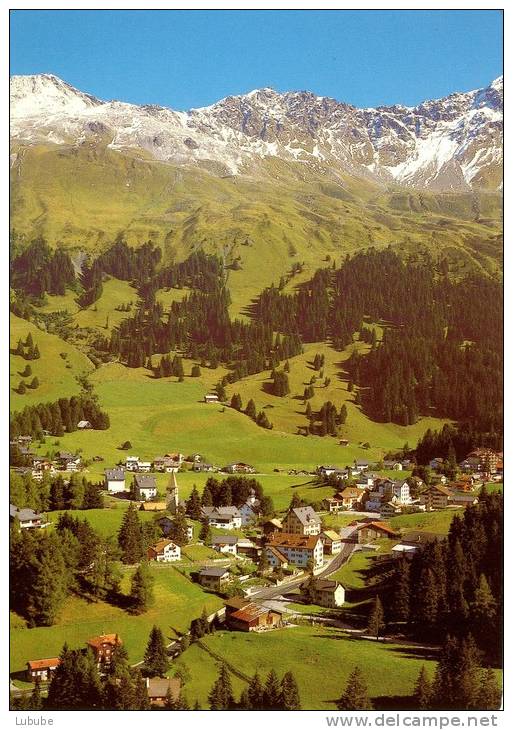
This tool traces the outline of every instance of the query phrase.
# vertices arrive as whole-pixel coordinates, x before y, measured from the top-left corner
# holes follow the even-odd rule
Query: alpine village
[[[10,704],[17,710],[492,710],[501,706],[503,593],[503,486],[501,202],[497,173],[485,167],[472,183],[387,182],[311,151],[325,124],[338,131],[338,114],[352,114],[361,134],[369,134],[359,110],[334,102],[301,92],[280,95],[265,89],[238,99],[252,125],[237,131],[259,150],[264,105],[288,109],[286,118],[304,153],[259,152],[237,169],[217,160],[213,141],[210,164],[196,164],[210,129],[193,114],[233,127],[233,97],[191,114],[186,141],[173,129],[184,156],[161,161],[155,146],[135,154],[135,142],[117,143],[122,102],[100,102],[51,75],[11,79],[12,134],[10,310]],[[129,117],[164,126],[166,109],[133,106]],[[480,93],[489,115],[496,114],[503,87],[497,81]],[[468,93],[451,95],[452,112],[466,119]],[[45,99],[63,99],[58,114],[45,116]],[[491,147],[495,128],[482,126],[480,142]],[[302,126],[308,112],[317,123]],[[445,110],[449,101],[428,102]]]

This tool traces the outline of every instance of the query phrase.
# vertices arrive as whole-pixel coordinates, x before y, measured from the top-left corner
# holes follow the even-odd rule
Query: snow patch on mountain
[[[409,186],[451,190],[486,185],[487,176],[496,181],[502,162],[502,76],[485,89],[453,94],[443,99],[424,102],[416,107],[394,106],[362,109],[305,91],[280,93],[270,88],[256,89],[244,95],[227,97],[210,106],[182,112],[155,105],[140,106],[119,101],[106,102],[79,91],[52,74],[34,76],[16,76],[11,78],[11,138],[22,144],[81,144],[85,142],[103,144],[114,150],[141,149],[163,162],[187,165],[221,164],[227,174],[255,174],[262,159],[273,157],[365,177],[383,183],[394,181]]]

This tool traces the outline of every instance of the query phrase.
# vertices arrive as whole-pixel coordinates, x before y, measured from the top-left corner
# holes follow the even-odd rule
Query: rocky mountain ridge
[[[394,106],[362,109],[305,91],[280,93],[266,87],[240,96],[230,96],[208,107],[182,112],[155,105],[140,106],[117,101],[103,101],[80,91],[53,75],[11,77],[11,140],[19,146],[101,144],[118,151],[138,150],[161,162],[206,168],[218,175],[257,175],[263,161],[273,157],[325,171],[334,176],[347,174],[383,185],[396,184],[407,187],[437,191],[498,190],[502,183],[503,84],[501,76],[485,88],[424,102],[416,107]]]

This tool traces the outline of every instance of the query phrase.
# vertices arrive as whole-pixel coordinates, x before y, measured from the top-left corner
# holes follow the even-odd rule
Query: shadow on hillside
[[[371,604],[370,598],[368,601],[363,601],[355,606],[345,608],[347,607],[342,606],[342,612],[341,617],[346,622],[357,628],[363,628],[367,625],[369,612]],[[349,590],[348,593],[352,600],[351,592]]]
[[[12,681],[28,682],[26,672],[22,670],[22,671],[11,672],[9,676]]]
[[[406,711],[419,710],[416,706],[416,701],[414,695],[407,695],[403,696],[379,696],[371,698],[372,703],[375,710],[392,711],[390,710]],[[412,684],[415,679],[417,677],[412,677]]]
[[[429,660],[437,660],[439,655],[439,648],[431,645],[421,646],[422,645],[411,646],[407,644],[403,646],[395,646],[391,651],[399,655],[403,658],[411,658]]]

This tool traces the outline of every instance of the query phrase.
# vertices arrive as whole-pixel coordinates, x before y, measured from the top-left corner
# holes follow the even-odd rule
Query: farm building
[[[215,535],[212,540],[212,548],[218,552],[227,554],[236,555],[237,553],[237,547],[238,537],[234,535]]]
[[[282,613],[275,609],[270,609],[258,603],[250,601],[246,599],[234,599],[225,603],[226,607],[225,621],[227,626],[232,629],[246,632],[267,630],[273,628],[280,628],[283,624]]]
[[[359,525],[357,529],[358,533],[358,543],[361,544],[380,538],[397,538],[397,533],[384,523],[375,521]]]
[[[320,535],[312,535],[306,536],[287,533],[275,533],[266,547],[266,552],[270,565],[279,565],[273,552],[269,548],[273,548],[283,555],[289,564],[292,564],[302,568],[306,567],[310,559],[313,563],[314,567],[320,567],[323,563],[323,545]]]
[[[342,547],[342,540],[339,534],[332,530],[326,530],[321,533],[321,539],[323,543],[324,553],[327,554],[337,554],[341,551]]]
[[[142,503],[140,507],[140,511],[151,512],[165,511],[167,508],[166,502],[159,502],[147,501]]]
[[[276,518],[268,520],[263,524],[263,531],[264,535],[268,535],[274,532],[278,531],[282,531],[283,527],[282,521]]]
[[[46,519],[45,515],[37,513],[33,510],[29,508],[18,509],[15,505],[11,504],[10,505],[9,517],[11,522],[18,520],[21,529],[40,529],[46,527],[50,524]]]
[[[156,478],[153,476],[147,476],[138,474],[134,474],[133,486],[135,497],[138,501],[145,501],[151,499],[157,495]]]
[[[34,682],[38,681],[45,682],[49,681],[60,663],[60,658],[47,658],[49,659],[44,659],[28,661],[27,664],[26,677],[28,682]]]
[[[228,529],[240,529],[242,522],[242,517],[237,507],[233,506],[226,506],[224,507],[202,507],[202,518],[207,518],[210,526]]]

